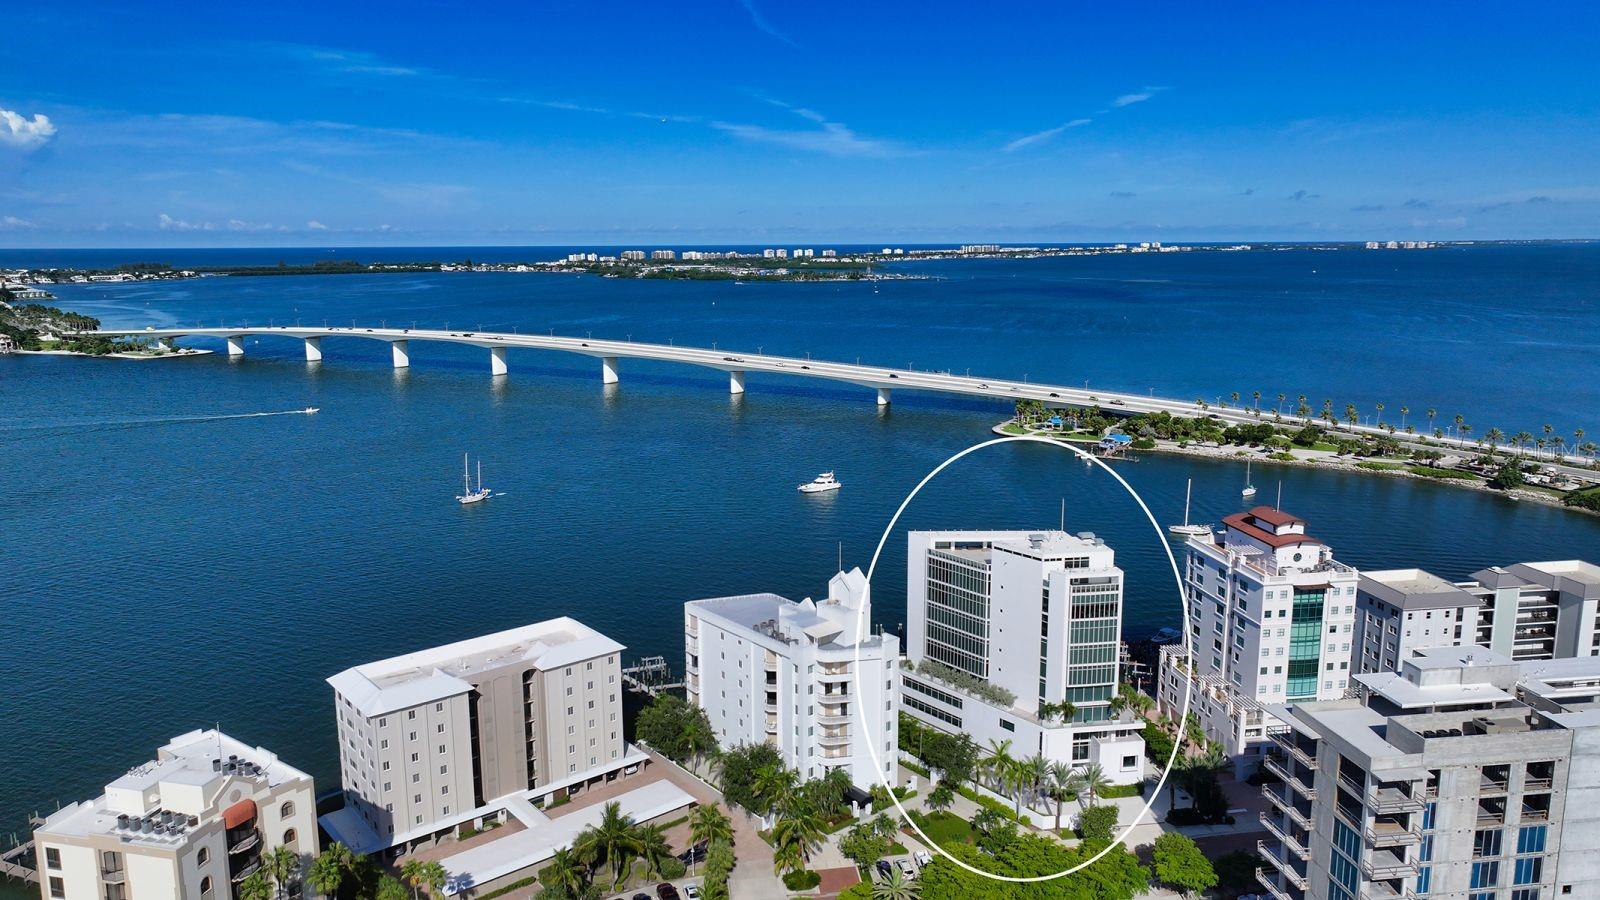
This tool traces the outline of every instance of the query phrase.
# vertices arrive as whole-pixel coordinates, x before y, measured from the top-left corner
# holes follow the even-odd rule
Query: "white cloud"
[[[767,21],[751,0],[740,0],[743,6],[751,17],[752,21],[756,28],[790,46],[798,48],[798,44]]]
[[[0,109],[0,143],[25,150],[35,149],[49,141],[56,133],[56,129],[47,116],[36,113],[31,120],[12,110]]]
[[[888,158],[908,155],[906,150],[890,142],[862,137],[843,124],[823,121],[821,129],[800,131],[768,128],[764,126],[713,121],[712,127],[746,141],[775,144],[840,157],[875,158]]]
[[[1158,92],[1165,90],[1165,87],[1153,86],[1146,86],[1139,91],[1124,94],[1119,96],[1112,101],[1112,106],[1120,108],[1149,100]]]
[[[316,231],[324,231],[328,230],[328,226],[315,219],[307,221],[306,226],[307,230]]]
[[[174,218],[163,212],[158,219],[158,227],[165,231],[182,231],[211,230],[213,226],[208,223],[197,224]]]
[[[1033,145],[1047,141],[1065,131],[1069,129],[1083,126],[1088,124],[1093,120],[1086,118],[1072,120],[1056,127],[1020,137],[1008,143],[1002,147],[1002,151],[1009,153]]]
[[[14,230],[31,229],[36,227],[35,223],[10,215],[0,217],[0,230]]]

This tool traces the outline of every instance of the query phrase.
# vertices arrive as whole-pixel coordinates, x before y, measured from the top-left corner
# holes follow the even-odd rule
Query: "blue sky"
[[[35,4],[11,1],[0,69],[0,247],[269,245],[863,242],[1600,237],[1600,8],[1592,4],[1038,4],[848,4],[726,0],[672,3],[513,3]]]

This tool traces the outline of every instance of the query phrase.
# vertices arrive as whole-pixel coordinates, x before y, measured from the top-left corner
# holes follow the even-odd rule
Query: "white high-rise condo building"
[[[1038,755],[1075,764],[1097,763],[1112,782],[1126,784],[1142,780],[1144,771],[1141,723],[1125,713],[1113,713],[1112,701],[1118,691],[1124,574],[1115,564],[1115,551],[1090,533],[1072,535],[1062,531],[922,531],[908,534],[907,654],[914,667],[902,675],[902,704],[910,715],[937,729],[971,735],[980,746],[1010,740],[1012,756]]]
[[[46,900],[223,900],[236,897],[239,885],[262,866],[264,856],[283,846],[293,851],[301,862],[300,878],[318,849],[314,780],[263,748],[249,746],[216,730],[182,734],[158,750],[155,759],[137,766],[109,784],[99,798],[65,806],[47,817],[33,834],[41,893]]]
[[[357,666],[327,679],[334,693],[345,808],[324,818],[324,827],[360,853],[425,841],[501,812],[508,797],[543,798],[562,788],[572,790],[640,760],[623,744],[621,660],[622,645],[573,619],[564,617]]]
[[[722,748],[767,741],[780,751],[786,763],[807,779],[823,777],[830,769],[845,768],[856,786],[866,791],[880,782],[870,754],[874,752],[892,784],[897,775],[896,733],[900,671],[898,637],[872,631],[869,587],[859,567],[830,578],[827,599],[794,601],[769,593],[697,600],[684,604],[687,700],[705,710]]]
[[[1459,898],[1463,900],[1557,900],[1600,896],[1600,807],[1591,801],[1600,793],[1600,657],[1518,662],[1482,647],[1425,648],[1401,662],[1400,672],[1355,675],[1357,697],[1274,707],[1280,722],[1263,765],[1282,780],[1262,787],[1269,805],[1260,820],[1271,836],[1257,845],[1264,862],[1257,879],[1276,900],[1356,900],[1360,898]]]
[[[1517,563],[1508,567],[1492,567],[1473,573],[1472,580],[1452,583],[1420,569],[1367,572],[1361,578],[1356,629],[1356,670],[1362,672],[1394,671],[1414,650],[1431,647],[1482,646],[1519,661],[1600,655],[1600,566],[1579,560]]]
[[[1191,691],[1189,711],[1198,717],[1206,736],[1220,743],[1242,775],[1260,757],[1271,716],[1262,705],[1343,697],[1350,686],[1359,572],[1335,560],[1331,548],[1306,532],[1306,521],[1268,506],[1224,517],[1221,531],[1188,539],[1185,578],[1189,609],[1187,628],[1192,655],[1179,646],[1163,648],[1158,676],[1158,704],[1162,713],[1176,717],[1181,710],[1186,681]]]

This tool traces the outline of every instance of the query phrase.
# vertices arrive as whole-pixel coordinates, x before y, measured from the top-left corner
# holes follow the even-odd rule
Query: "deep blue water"
[[[174,733],[214,723],[275,750],[331,787],[338,766],[325,677],[354,663],[568,613],[628,644],[630,656],[662,653],[681,666],[680,603],[700,597],[771,589],[795,597],[823,594],[842,542],[846,565],[865,565],[886,519],[920,476],[953,452],[986,437],[1004,406],[899,393],[891,410],[876,410],[870,392],[753,375],[743,399],[730,399],[721,373],[625,360],[620,386],[603,389],[592,359],[513,351],[509,378],[493,380],[480,350],[412,343],[412,369],[394,373],[383,344],[327,338],[321,366],[307,366],[299,342],[264,338],[247,354],[145,362],[0,356],[0,589],[6,646],[0,657],[0,834],[21,829],[27,812],[89,795]],[[830,285],[622,282],[570,276],[458,274],[213,279],[143,285],[59,287],[61,303],[122,327],[201,322],[404,322],[575,333],[852,359],[1207,397],[1254,390],[1360,404],[1464,414],[1481,430],[1591,427],[1600,402],[1600,246],[1530,246],[1387,253],[1298,251],[917,264],[936,281]],[[1423,566],[1451,578],[1490,564],[1600,554],[1600,519],[1465,490],[1405,480],[1288,468],[1255,472],[1264,499],[1276,493],[1348,562],[1365,567]],[[965,459],[918,497],[902,527],[1048,527],[1067,498],[1067,527],[1106,535],[1129,574],[1128,634],[1136,636],[1177,621],[1177,597],[1157,538],[1114,482],[1051,448],[1006,445]],[[1237,508],[1243,473],[1232,464],[1151,455],[1119,469],[1169,522],[1180,515],[1185,477],[1196,478],[1196,518],[1214,519]],[[903,617],[904,537],[889,543],[874,590],[878,620],[893,629]],[[482,456],[487,481],[506,495],[471,509],[453,503],[463,450]],[[833,497],[802,497],[793,485],[831,467],[847,486]],[[151,419],[289,410],[314,404],[322,413],[158,424]]]

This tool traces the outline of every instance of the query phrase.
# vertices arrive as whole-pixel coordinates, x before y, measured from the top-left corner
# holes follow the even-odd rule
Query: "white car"
[[[918,867],[927,867],[932,861],[932,856],[927,850],[917,850],[912,857]]]
[[[917,872],[910,859],[903,859],[896,860],[896,865],[901,874],[904,879],[908,880],[915,879]]]
[[[700,900],[702,893],[699,885],[693,884],[688,884],[684,886],[683,893],[685,900]]]

